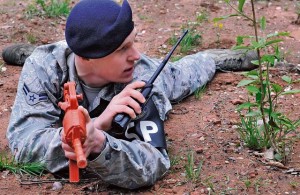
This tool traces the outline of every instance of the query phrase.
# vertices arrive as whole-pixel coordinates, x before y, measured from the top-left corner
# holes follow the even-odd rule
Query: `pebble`
[[[52,190],[57,191],[61,190],[62,188],[63,187],[61,182],[54,182],[52,188]]]

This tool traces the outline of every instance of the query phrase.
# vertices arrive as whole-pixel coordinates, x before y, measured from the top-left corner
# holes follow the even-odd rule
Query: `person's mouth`
[[[125,69],[124,73],[125,72],[126,73],[133,72],[134,68],[132,66],[131,68]]]

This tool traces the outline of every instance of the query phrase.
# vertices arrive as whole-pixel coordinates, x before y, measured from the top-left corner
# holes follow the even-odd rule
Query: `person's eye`
[[[128,49],[128,46],[125,46],[120,49],[123,50],[123,51]]]

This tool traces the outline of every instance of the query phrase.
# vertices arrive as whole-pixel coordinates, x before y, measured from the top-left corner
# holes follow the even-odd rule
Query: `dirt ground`
[[[252,151],[243,146],[236,129],[240,119],[235,111],[237,101],[247,101],[247,94],[245,90],[236,86],[243,77],[240,72],[217,73],[214,80],[209,83],[204,94],[199,100],[192,96],[175,105],[165,124],[169,151],[173,165],[166,176],[151,187],[134,191],[130,191],[109,186],[100,182],[84,182],[77,184],[63,183],[62,189],[54,190],[52,176],[48,175],[27,181],[4,171],[0,172],[0,194],[194,194],[300,194],[300,129],[294,135],[297,139],[293,149],[291,159],[284,169],[264,164],[261,158]],[[229,48],[233,46],[237,35],[254,35],[253,28],[242,18],[233,18],[222,22],[223,28],[216,27],[212,22],[213,18],[233,13],[231,8],[225,5],[223,1],[209,0],[128,0],[132,6],[135,23],[138,33],[136,41],[137,47],[146,54],[162,58],[171,47],[167,40],[175,33],[180,34],[182,26],[190,22],[195,22],[197,14],[201,13],[206,16],[207,20],[203,20],[197,28],[202,37],[202,44],[194,50],[195,52],[211,48]],[[26,42],[30,39],[36,39],[36,45],[45,44],[60,40],[64,38],[65,17],[53,19],[34,17],[30,19],[25,17],[26,6],[34,1],[0,0],[0,50],[13,43]],[[285,60],[291,64],[300,66],[300,26],[293,23],[297,18],[296,5],[298,1],[286,0],[257,1],[255,5],[258,17],[265,16],[268,22],[267,27],[267,32],[284,31],[290,32],[290,36],[286,37],[280,48],[285,54]],[[18,79],[22,68],[5,64],[0,74],[0,91],[1,97],[0,116],[0,148],[2,152],[8,151],[7,142],[5,135],[16,91]],[[203,161],[200,177],[200,182],[189,182],[185,176],[185,167],[187,154],[192,151],[196,152],[194,157],[197,165]],[[300,113],[299,95],[287,96],[280,99],[282,111],[294,119],[299,118]],[[299,80],[299,72],[291,72],[284,68],[272,68],[271,73],[273,79],[279,82],[282,75],[288,75]],[[246,11],[250,11],[250,5],[248,0],[245,6]],[[300,83],[293,85],[293,89],[300,89]],[[293,175],[286,172],[293,168]],[[0,58],[0,64],[5,63]]]

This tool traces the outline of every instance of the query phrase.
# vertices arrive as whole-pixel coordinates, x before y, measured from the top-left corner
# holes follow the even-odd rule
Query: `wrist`
[[[94,121],[94,125],[96,129],[105,131],[109,130],[111,126],[111,122],[110,121],[107,117],[107,114],[105,114],[105,110],[102,114],[97,117]]]
[[[90,161],[93,160],[99,156],[104,149],[105,149],[106,145],[107,142],[106,137],[102,131],[98,130],[100,134],[101,132],[102,136],[98,138],[97,144],[91,152],[88,157],[88,158]]]

